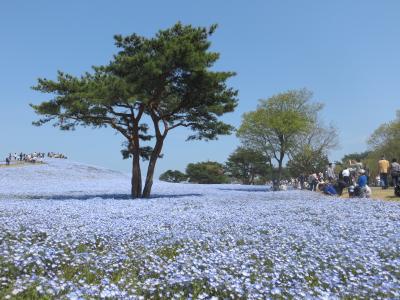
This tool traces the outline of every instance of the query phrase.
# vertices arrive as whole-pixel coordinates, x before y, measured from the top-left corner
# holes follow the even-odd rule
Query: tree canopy
[[[245,148],[241,146],[236,149],[228,158],[225,168],[230,177],[240,180],[244,184],[254,184],[257,177],[261,177],[265,178],[269,174],[271,170],[270,158],[263,153],[254,149]]]
[[[287,167],[289,170],[291,175],[296,178],[301,175],[307,175],[320,172],[325,169],[329,162],[327,154],[323,151],[318,150],[314,149],[311,145],[307,145],[302,148],[302,151],[296,152],[294,156],[288,161]]]
[[[373,133],[368,140],[368,144],[371,150],[375,152],[381,152],[381,155],[385,155],[388,157],[400,157],[400,110],[397,112],[396,119],[392,121],[383,124],[376,129]]]
[[[159,179],[162,181],[177,183],[182,182],[187,180],[188,176],[178,170],[168,170],[166,171],[160,175]]]
[[[203,184],[215,184],[228,183],[229,181],[228,177],[224,173],[224,166],[217,162],[209,161],[204,162],[194,163],[187,164],[186,172],[187,176],[189,176],[189,182]]]
[[[237,133],[243,144],[248,145],[263,152],[268,156],[275,160],[278,165],[278,173],[277,177],[278,181],[281,179],[283,162],[285,157],[292,151],[296,149],[301,138],[302,138],[311,131],[316,121],[317,113],[322,109],[323,105],[319,103],[310,103],[312,93],[305,89],[300,90],[292,90],[275,95],[266,100],[260,100],[257,110],[244,114],[242,123]]]
[[[388,160],[395,158],[399,160],[400,158],[400,110],[398,110],[395,119],[389,122],[385,123],[380,126],[372,133],[367,142],[369,147],[368,155],[364,160],[369,167],[372,174],[378,174],[378,169],[377,162],[383,154]]]
[[[216,29],[215,24],[209,28],[186,26],[178,23],[169,29],[161,30],[153,37],[149,38],[135,34],[124,37],[120,35],[115,35],[115,44],[120,50],[108,65],[94,67],[92,72],[77,76],[59,72],[56,80],[40,78],[34,89],[40,92],[50,94],[53,98],[32,107],[42,118],[33,123],[39,126],[49,122],[63,130],[71,130],[78,126],[87,126],[95,128],[111,127],[124,137],[126,148],[122,150],[125,157],[132,157],[132,197],[150,197],[156,163],[161,154],[165,139],[170,131],[178,127],[185,127],[191,130],[188,140],[199,139],[212,140],[223,134],[230,134],[233,127],[219,120],[220,116],[235,109],[237,102],[237,91],[227,86],[227,80],[236,74],[232,72],[218,72],[211,69],[219,57],[218,53],[209,50],[211,44],[209,38]],[[140,157],[149,161],[144,189],[142,191],[142,179],[140,165]],[[150,141],[155,138],[153,146],[141,143]],[[144,121],[143,115],[149,116],[149,124]]]

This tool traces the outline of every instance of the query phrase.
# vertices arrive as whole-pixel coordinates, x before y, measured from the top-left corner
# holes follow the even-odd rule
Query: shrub
[[[179,182],[186,181],[188,177],[187,175],[177,170],[167,170],[167,171],[160,175],[159,179],[162,181],[177,183]]]
[[[228,183],[229,179],[224,173],[224,169],[223,165],[217,162],[208,161],[206,162],[192,163],[188,164],[186,169],[186,173],[189,177],[189,181],[194,183],[207,184],[215,184]]]

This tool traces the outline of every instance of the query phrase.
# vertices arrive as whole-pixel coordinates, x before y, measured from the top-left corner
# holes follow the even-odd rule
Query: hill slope
[[[41,198],[52,199],[87,199],[99,197],[104,198],[124,199],[129,198],[131,184],[129,175],[124,173],[81,163],[73,162],[67,160],[51,159],[47,159],[45,164],[31,165],[20,167],[0,169],[0,198],[25,198],[37,199]],[[231,185],[209,185],[187,184],[177,184],[162,182],[155,180],[152,196],[156,198],[163,197],[178,197],[190,196],[200,194],[226,194],[227,191],[232,190],[239,192],[259,191],[264,192],[268,190],[266,187]]]
[[[125,193],[129,192],[130,179],[128,175],[119,172],[80,163],[72,162],[68,160],[54,159],[47,159],[45,164],[30,165],[21,167],[7,168],[0,169],[0,194],[3,198],[7,195],[12,197],[31,196],[33,197],[42,195],[47,196],[60,194],[64,195],[85,194],[114,193],[116,192]]]

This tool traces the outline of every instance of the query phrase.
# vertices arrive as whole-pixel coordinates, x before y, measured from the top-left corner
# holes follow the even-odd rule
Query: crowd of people
[[[9,153],[5,160],[7,166],[14,162],[20,162],[33,163],[42,162],[45,157],[46,157],[46,153],[42,152],[35,152],[27,154],[22,152],[21,151],[18,155],[15,151],[14,155],[13,153]],[[47,155],[48,158],[60,158],[65,159],[67,158],[64,154],[51,152],[48,152]]]
[[[359,160],[350,160],[347,166],[338,171],[331,162],[329,164],[324,172],[308,174],[308,176],[302,175],[298,178],[297,182],[300,189],[308,189],[312,191],[320,191],[328,195],[336,195],[341,196],[345,188],[347,188],[350,197],[371,197],[372,193],[370,186],[371,185],[381,186],[383,190],[389,188],[389,178],[391,178],[395,191],[396,196],[400,196],[400,184],[399,180],[400,176],[400,165],[397,161],[397,159],[392,159],[391,164],[383,155],[378,162],[378,169],[379,175],[371,183],[370,176],[370,172],[369,168],[363,166],[363,163]]]
[[[338,196],[342,196],[344,188],[347,188],[350,197],[370,197],[372,193],[371,189],[369,186],[369,171],[366,167],[364,170],[362,163],[359,161],[349,161],[349,166],[344,168],[338,172],[335,169],[334,165],[330,162],[325,171],[326,172],[313,173],[307,176],[303,175],[299,177],[300,187],[302,189],[308,189],[312,191],[320,191],[327,195]]]

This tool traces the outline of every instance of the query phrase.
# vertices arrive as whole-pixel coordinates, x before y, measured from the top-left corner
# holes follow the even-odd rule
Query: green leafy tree
[[[244,184],[254,184],[257,177],[265,178],[269,174],[271,170],[270,158],[266,156],[261,152],[256,150],[243,147],[239,147],[229,156],[225,165],[226,170],[230,175],[230,177],[240,180]]]
[[[292,177],[297,177],[303,174],[308,175],[314,173],[323,172],[326,168],[329,163],[328,157],[325,152],[313,149],[310,145],[303,147],[302,151],[298,151],[288,162],[287,167],[289,170]]]
[[[178,183],[181,182],[186,181],[188,177],[187,175],[183,173],[178,170],[167,170],[167,171],[161,174],[159,178],[162,181]]]
[[[280,181],[282,176],[283,161],[288,154],[293,150],[297,148],[297,143],[302,139],[304,135],[310,132],[316,120],[316,114],[324,107],[319,103],[309,103],[312,93],[305,89],[300,90],[293,90],[273,96],[266,100],[261,100],[256,111],[251,112],[244,114],[242,123],[237,133],[243,144],[248,145],[252,148],[265,152],[270,157],[278,164],[278,169],[277,180]]]
[[[192,163],[187,165],[186,172],[187,176],[189,176],[189,182],[204,184],[215,184],[228,183],[229,179],[224,173],[224,166],[218,162],[206,161],[207,162]]]
[[[400,157],[400,110],[397,111],[396,119],[389,122],[383,124],[376,129],[372,134],[368,140],[368,145],[370,151],[364,161],[370,167],[371,175],[374,176],[378,174],[378,167],[377,163],[383,154],[388,159],[397,158],[399,161]]]
[[[397,118],[394,120],[387,123],[383,124],[375,130],[368,140],[368,144],[371,150],[379,155],[386,155],[387,158],[394,157],[396,158],[400,157],[400,109],[397,113]]]
[[[216,139],[219,135],[230,134],[233,127],[219,120],[223,114],[233,111],[237,104],[237,91],[227,86],[226,82],[235,73],[211,71],[212,67],[219,57],[218,53],[209,51],[210,45],[209,37],[216,29],[215,24],[209,28],[186,26],[178,23],[169,29],[159,31],[154,38],[148,38],[134,34],[124,37],[119,35],[115,36],[115,43],[120,50],[108,65],[95,67],[92,73],[86,73],[79,77],[59,72],[56,80],[40,79],[34,89],[51,95],[52,99],[31,107],[43,118],[33,124],[42,125],[53,120],[53,124],[63,130],[73,129],[78,125],[96,128],[111,127],[124,137],[126,147],[122,151],[125,158],[132,157],[132,197],[150,197],[155,167],[168,134],[175,128],[184,127],[193,131],[188,140],[198,139],[211,140]],[[149,161],[144,189],[142,189],[142,178],[140,166],[140,157]],[[153,147],[147,143],[155,139]]]

